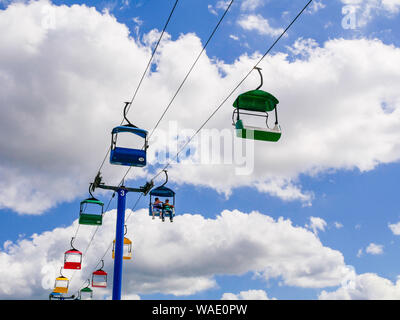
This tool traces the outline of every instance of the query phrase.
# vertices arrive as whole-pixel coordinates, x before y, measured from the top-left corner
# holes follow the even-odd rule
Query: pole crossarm
[[[96,188],[99,188],[107,190],[112,190],[116,192],[121,189],[125,190],[127,192],[131,192],[142,193],[145,195],[147,195],[149,191],[153,188],[154,184],[153,180],[149,181],[151,182],[146,182],[146,184],[145,185],[138,188],[134,188],[122,186],[112,186],[106,185],[102,182],[102,178],[100,172],[99,172],[96,177],[93,183],[91,183],[90,188],[91,191],[94,192]]]
[[[134,188],[122,186],[115,186],[101,185],[97,187],[101,189],[112,190],[118,192],[118,190],[124,190],[127,192],[135,192],[142,193],[145,191],[143,187],[138,188]]]

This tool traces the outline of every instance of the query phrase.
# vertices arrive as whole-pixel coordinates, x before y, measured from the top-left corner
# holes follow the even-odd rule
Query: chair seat
[[[65,262],[64,265],[64,269],[68,269],[79,270],[81,269],[81,263],[79,262]]]
[[[244,126],[242,120],[238,120],[235,126],[236,128],[236,133],[237,137],[246,139],[250,139],[264,141],[268,141],[275,142],[279,140],[281,136],[282,133],[279,126],[275,126],[274,128],[263,128],[248,126]]]
[[[120,147],[116,147],[115,149],[111,150],[110,155],[110,163],[120,165],[143,167],[146,165],[146,153],[144,150],[136,149],[132,149]]]

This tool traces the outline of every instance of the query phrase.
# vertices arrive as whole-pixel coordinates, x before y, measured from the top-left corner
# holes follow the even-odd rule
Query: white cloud
[[[392,224],[390,224],[388,226],[394,235],[400,235],[400,222]]]
[[[213,14],[214,15],[218,15],[218,13],[210,3],[208,6],[208,8],[209,12]]]
[[[224,293],[221,299],[222,300],[276,300],[276,298],[269,298],[267,294],[268,293],[263,290],[250,290],[246,291],[242,291],[237,294],[231,293]]]
[[[391,13],[398,13],[400,9],[400,0],[382,0],[382,5],[385,9]]]
[[[290,181],[283,179],[273,179],[269,181],[258,182],[254,185],[258,191],[268,193],[272,195],[276,196],[286,201],[300,200],[306,206],[310,206],[312,201],[314,197],[313,193],[309,192],[302,192],[300,188],[296,186]]]
[[[305,57],[309,57],[310,53],[311,55],[315,49],[318,48],[318,43],[313,39],[304,39],[301,37],[299,37],[292,46],[287,47],[289,51],[291,51],[293,54],[298,55]]]
[[[328,292],[323,290],[319,296],[319,299],[324,300],[363,300],[367,299],[372,300],[396,300],[400,299],[400,280],[398,279],[394,283],[388,279],[383,278],[373,273],[364,273],[356,276],[350,285],[344,286],[332,292]]]
[[[253,11],[257,9],[264,4],[264,1],[262,0],[244,0],[241,5],[241,10],[246,11]]]
[[[142,37],[142,41],[145,45],[153,48],[160,38],[160,36],[162,32],[156,29],[153,29],[150,31]],[[163,46],[168,39],[170,39],[170,35],[168,33],[164,33],[163,37],[159,45],[162,46]]]
[[[379,255],[383,253],[383,245],[376,244],[374,243],[370,243],[365,250],[367,254],[368,253],[374,255]]]
[[[339,229],[343,227],[343,224],[339,222],[334,222],[334,226],[338,229]]]
[[[141,26],[143,24],[143,20],[140,19],[140,17],[135,17],[131,19],[133,20],[133,22],[139,26]]]
[[[281,28],[272,28],[268,20],[268,19],[263,18],[260,14],[254,15],[256,14],[250,14],[248,15],[242,15],[239,19],[237,23],[244,29],[248,31],[256,30],[259,34],[263,35],[276,36],[280,35],[283,31],[283,29]]]
[[[326,6],[322,1],[313,1],[311,5],[308,7],[307,12],[313,14],[319,11],[320,10],[325,8]]]
[[[218,14],[217,10],[224,9],[222,10],[226,10],[229,5],[229,4],[231,1],[230,0],[226,1],[220,0],[215,4],[215,8],[213,5],[209,4],[208,7],[209,12],[213,14],[214,15],[218,15]]]
[[[130,4],[130,0],[121,0],[121,6],[118,8],[121,10],[125,10],[123,9],[129,8]]]
[[[323,231],[325,231],[325,226],[326,228],[327,224],[325,220],[319,217],[310,217],[309,220],[310,220],[310,224],[308,225],[306,225],[306,227],[312,230],[314,234],[318,235],[318,230]]]
[[[177,216],[173,223],[153,220],[148,216],[148,211],[144,209],[133,212],[128,222],[127,235],[133,242],[133,260],[124,262],[123,295],[134,298],[143,294],[156,293],[173,294],[178,296],[194,294],[217,286],[215,275],[241,275],[251,272],[261,279],[280,278],[285,285],[307,288],[321,288],[338,285],[350,270],[345,264],[341,253],[324,246],[313,233],[301,227],[293,226],[290,220],[281,218],[275,220],[268,216],[255,212],[245,214],[238,211],[224,211],[214,219],[207,219],[199,215],[186,214]],[[76,220],[73,225],[65,228],[59,228],[12,243],[8,242],[5,250],[0,252],[0,298],[46,298],[60,269],[63,259],[63,254],[69,247],[70,238],[77,226]],[[82,271],[63,270],[63,274],[72,279],[70,293],[74,293],[85,283],[114,238],[115,218],[115,210],[105,213],[104,221],[83,261]],[[84,251],[94,229],[88,226],[81,226],[73,246]],[[112,265],[111,252],[107,252],[104,260],[105,264],[104,270],[108,271],[112,282]],[[110,289],[95,290],[96,299],[106,298],[110,296]],[[260,297],[260,292],[238,294],[238,298]]]
[[[141,297],[139,295],[133,294],[129,295],[128,293],[128,295],[124,295],[123,300],[141,300]]]
[[[232,0],[219,0],[216,4],[216,8],[219,9],[221,9],[226,10],[228,7],[231,1]]]

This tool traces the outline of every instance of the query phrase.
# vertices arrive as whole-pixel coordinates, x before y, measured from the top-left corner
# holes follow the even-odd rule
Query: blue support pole
[[[123,257],[124,233],[125,219],[126,199],[126,195],[127,191],[123,188],[118,188],[118,201],[117,214],[116,233],[116,237],[114,259],[114,266],[113,287],[113,291],[112,300],[121,300],[122,277]]]

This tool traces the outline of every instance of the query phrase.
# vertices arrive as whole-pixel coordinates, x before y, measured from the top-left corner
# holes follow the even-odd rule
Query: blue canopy
[[[150,196],[170,197],[174,197],[175,193],[174,191],[166,187],[162,186],[160,186],[150,191]]]
[[[129,132],[137,135],[143,138],[146,138],[148,131],[136,127],[128,126],[117,126],[119,127],[115,127],[112,131],[112,134],[115,134],[121,132]]]

